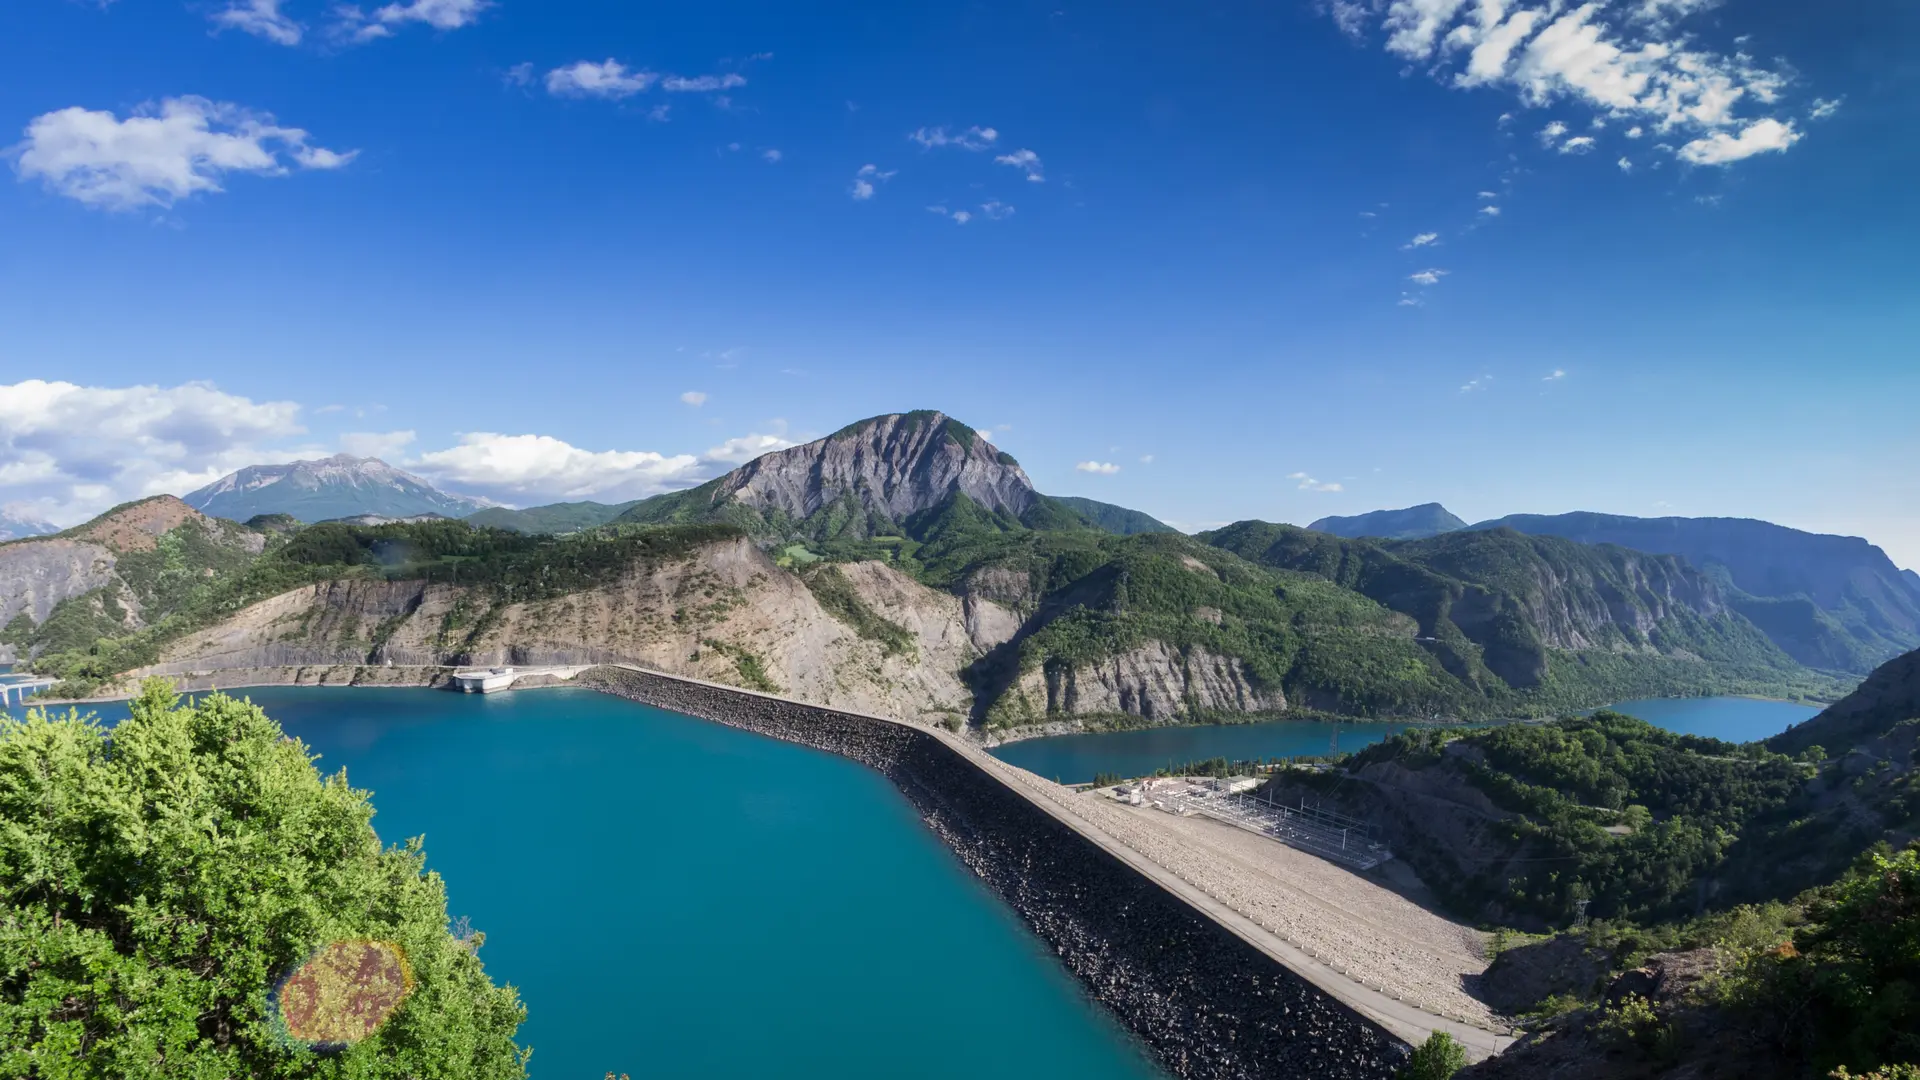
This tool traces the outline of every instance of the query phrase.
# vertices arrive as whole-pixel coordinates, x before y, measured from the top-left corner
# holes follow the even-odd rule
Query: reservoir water
[[[450,910],[488,935],[481,955],[493,980],[517,985],[530,1013],[519,1040],[534,1048],[530,1074],[539,1080],[586,1080],[621,1071],[637,1077],[1099,1077],[1140,1080],[1161,1076],[1109,1014],[1087,999],[1047,948],[924,827],[909,804],[880,775],[841,758],[587,691],[558,688],[479,697],[424,690],[268,688],[242,691],[321,756],[319,766],[373,792],[376,830],[387,844],[424,834],[430,867],[446,876]],[[125,716],[124,706],[100,706],[107,720]]]
[[[1064,784],[1087,782],[1104,772],[1131,778],[1151,774],[1155,770],[1218,757],[1245,760],[1328,754],[1335,744],[1341,752],[1357,750],[1413,726],[1401,723],[1335,723],[1311,721],[1275,721],[1250,724],[1146,729],[1035,738],[1004,745],[992,751],[998,758]],[[1766,738],[1820,712],[1817,707],[1748,698],[1721,698],[1640,700],[1620,703],[1610,707],[1671,731],[1743,742]]]

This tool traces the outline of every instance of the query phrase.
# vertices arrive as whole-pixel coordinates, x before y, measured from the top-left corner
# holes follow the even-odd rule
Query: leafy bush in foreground
[[[421,847],[383,848],[371,826],[369,797],[338,776],[323,779],[303,746],[251,704],[216,694],[181,709],[169,684],[149,681],[127,720],[111,730],[75,713],[0,719],[0,972],[0,1075],[60,1078],[234,1077],[523,1079],[527,1054],[512,1041],[525,1012],[513,990],[492,985],[475,953],[478,939],[458,940],[448,930],[443,882],[425,869]],[[343,939],[377,939],[401,948],[417,982],[396,1013],[371,1036],[337,1053],[319,1054],[276,1032],[269,996],[276,982],[321,947]]]

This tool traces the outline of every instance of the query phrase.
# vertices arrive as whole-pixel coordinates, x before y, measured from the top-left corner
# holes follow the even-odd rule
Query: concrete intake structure
[[[1287,967],[1151,876],[1120,858],[973,759],[953,741],[921,727],[628,668],[607,666],[588,669],[570,681],[625,698],[845,756],[884,773],[920,811],[930,828],[1054,950],[1094,998],[1113,1011],[1173,1076],[1198,1080],[1253,1080],[1257,1078],[1387,1080],[1405,1059],[1407,1044]]]

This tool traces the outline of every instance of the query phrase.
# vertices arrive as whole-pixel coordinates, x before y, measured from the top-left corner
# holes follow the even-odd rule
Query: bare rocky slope
[[[622,662],[780,693],[824,705],[919,719],[964,716],[970,697],[957,672],[1017,630],[1018,616],[991,601],[934,591],[879,563],[854,564],[842,570],[864,604],[911,635],[911,648],[893,652],[827,611],[800,576],[779,567],[751,541],[741,536],[699,548],[681,559],[637,566],[613,584],[554,599],[502,604],[482,588],[413,581],[340,580],[305,586],[250,606],[228,620],[175,642],[140,675],[346,666],[508,664],[527,666]]]
[[[160,496],[119,507],[82,526],[54,535],[0,544],[0,660],[23,659],[35,646],[31,639],[35,629],[77,623],[137,629],[171,609],[195,582],[244,564],[264,548],[265,537],[240,526],[206,517],[172,496]],[[55,622],[56,611],[68,617]]]

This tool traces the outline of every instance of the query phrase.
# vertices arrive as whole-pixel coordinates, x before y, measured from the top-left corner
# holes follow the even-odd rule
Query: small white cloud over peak
[[[981,440],[986,442],[991,443],[993,438],[993,433],[987,429],[975,429],[975,436]]]
[[[593,97],[618,100],[644,92],[660,78],[657,74],[649,71],[628,69],[624,64],[610,58],[602,62],[579,61],[550,71],[545,78],[546,89],[551,95],[567,97]]]
[[[282,0],[237,0],[227,7],[210,13],[208,17],[217,30],[234,29],[286,46],[295,46],[301,42],[305,29],[303,25],[279,11]]]
[[[130,211],[148,207],[166,208],[197,193],[221,193],[223,179],[229,172],[281,177],[295,170],[332,170],[350,164],[357,152],[339,153],[309,144],[306,130],[278,126],[271,115],[197,97],[182,97],[142,106],[122,121],[110,112],[73,107],[41,115],[28,124],[25,140],[9,150],[21,179],[39,179],[49,190],[92,207],[113,211]]]
[[[907,134],[908,139],[918,144],[924,149],[931,149],[950,146],[971,151],[983,151],[993,147],[1000,135],[994,128],[975,125],[957,133],[950,133],[946,127],[923,127]]]
[[[996,163],[1022,169],[1030,182],[1044,182],[1041,159],[1035,152],[1029,149],[1021,149],[995,158]]]
[[[1460,393],[1472,393],[1484,390],[1495,380],[1490,373],[1471,379],[1459,388]]]
[[[1402,250],[1411,250],[1434,245],[1439,241],[1439,234],[1435,232],[1426,232],[1415,235],[1407,244],[1402,246]]]
[[[1409,276],[1409,280],[1424,286],[1430,286],[1435,285],[1439,282],[1440,278],[1448,275],[1450,271],[1443,269],[1427,269],[1415,273]]]
[[[680,394],[680,400],[689,406],[700,407],[708,400],[708,393],[697,391],[689,391]]]
[[[386,459],[398,459],[416,440],[416,432],[409,430],[387,432],[360,432],[341,434],[338,440],[340,448],[343,452],[353,456]]]
[[[1336,493],[1344,490],[1342,484],[1335,482],[1322,482],[1304,472],[1296,472],[1288,475],[1288,479],[1298,481],[1297,490],[1326,493]]]
[[[1075,465],[1075,470],[1091,474],[1107,476],[1118,474],[1121,470],[1121,466],[1114,463],[1089,460],[1080,462]]]

